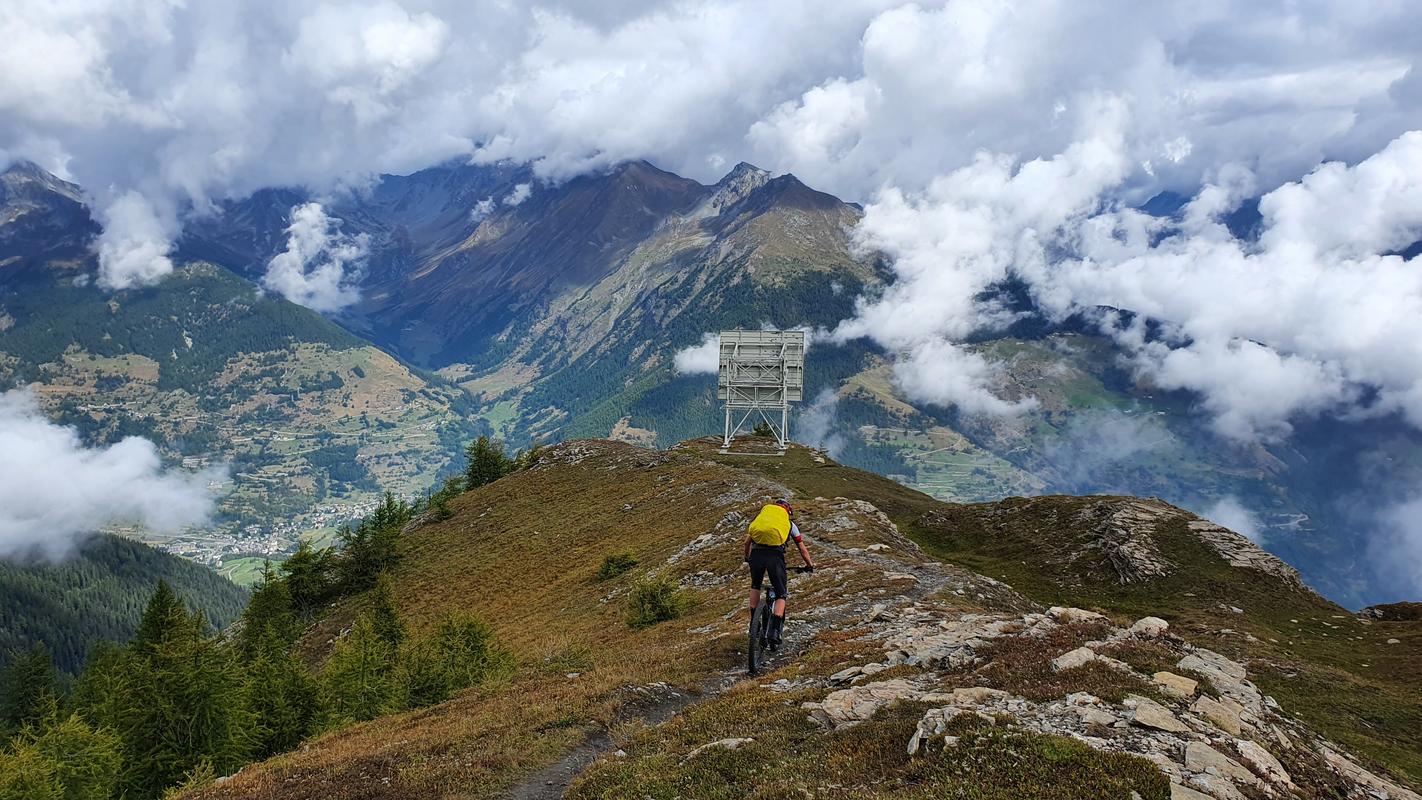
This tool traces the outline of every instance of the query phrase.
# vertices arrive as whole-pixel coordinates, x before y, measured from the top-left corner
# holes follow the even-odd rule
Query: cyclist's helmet
[[[778,500],[774,503],[784,508],[787,512],[789,514],[793,516],[794,511],[792,507],[788,501],[782,500]]]

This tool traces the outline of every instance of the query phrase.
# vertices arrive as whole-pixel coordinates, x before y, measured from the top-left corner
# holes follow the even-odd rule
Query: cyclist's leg
[[[787,595],[787,575],[783,554],[776,554],[776,558],[768,567],[771,584],[776,593],[776,599],[772,607],[770,638],[776,641],[780,640],[785,610],[785,599]]]
[[[758,557],[758,553],[752,551],[749,561],[751,576],[751,586],[748,596],[748,609],[752,616],[759,603],[764,577],[767,570],[767,565],[764,560]]]

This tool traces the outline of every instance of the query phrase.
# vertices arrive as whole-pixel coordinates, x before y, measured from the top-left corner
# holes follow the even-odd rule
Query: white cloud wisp
[[[134,436],[104,448],[85,447],[74,429],[53,424],[44,417],[32,393],[20,390],[0,394],[0,475],[0,558],[62,558],[80,541],[110,521],[136,522],[163,534],[207,522],[215,504],[207,485],[224,477],[220,470],[189,474],[165,468],[153,443]]]
[[[322,313],[336,312],[358,301],[360,294],[357,285],[361,266],[368,252],[368,237],[364,234],[350,235],[339,232],[340,221],[328,216],[320,203],[310,202],[292,208],[287,249],[271,258],[262,281],[264,287],[280,294],[290,301]]]

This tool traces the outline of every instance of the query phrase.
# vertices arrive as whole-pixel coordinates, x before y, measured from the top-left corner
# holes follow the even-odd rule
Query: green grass
[[[260,581],[263,573],[264,564],[268,559],[252,556],[243,556],[234,558],[225,559],[216,570],[219,574],[240,586],[249,587]]]

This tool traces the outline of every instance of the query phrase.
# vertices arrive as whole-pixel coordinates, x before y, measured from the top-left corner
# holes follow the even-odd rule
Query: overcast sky
[[[972,413],[1012,415],[1032,404],[994,392],[995,367],[958,346],[973,329],[1002,319],[1002,310],[973,299],[984,286],[1015,274],[1054,315],[1111,304],[1171,322],[1170,338],[1149,344],[1125,323],[1110,328],[1141,375],[1163,386],[1197,391],[1219,434],[1243,441],[1285,439],[1301,417],[1398,414],[1422,429],[1422,265],[1389,255],[1422,237],[1422,115],[1422,30],[1414,3],[1212,1],[1164,4],[1060,1],[850,2],[431,2],[371,0],[343,3],[7,0],[0,13],[0,160],[26,157],[87,187],[103,224],[100,284],[112,288],[150,283],[173,268],[166,257],[186,215],[269,184],[300,184],[322,192],[362,186],[375,172],[408,172],[449,159],[529,161],[547,182],[637,157],[709,183],[742,159],[867,205],[857,240],[892,256],[900,280],[831,335],[869,337],[898,354],[900,390],[920,401],[956,404]],[[345,265],[357,266],[364,243],[340,240],[320,206],[294,210],[290,246],[267,286],[325,311],[351,298]],[[1262,196],[1263,236],[1257,244],[1233,241],[1218,220],[1246,198]],[[1181,223],[1169,228],[1129,209],[1164,188],[1194,198]]]

